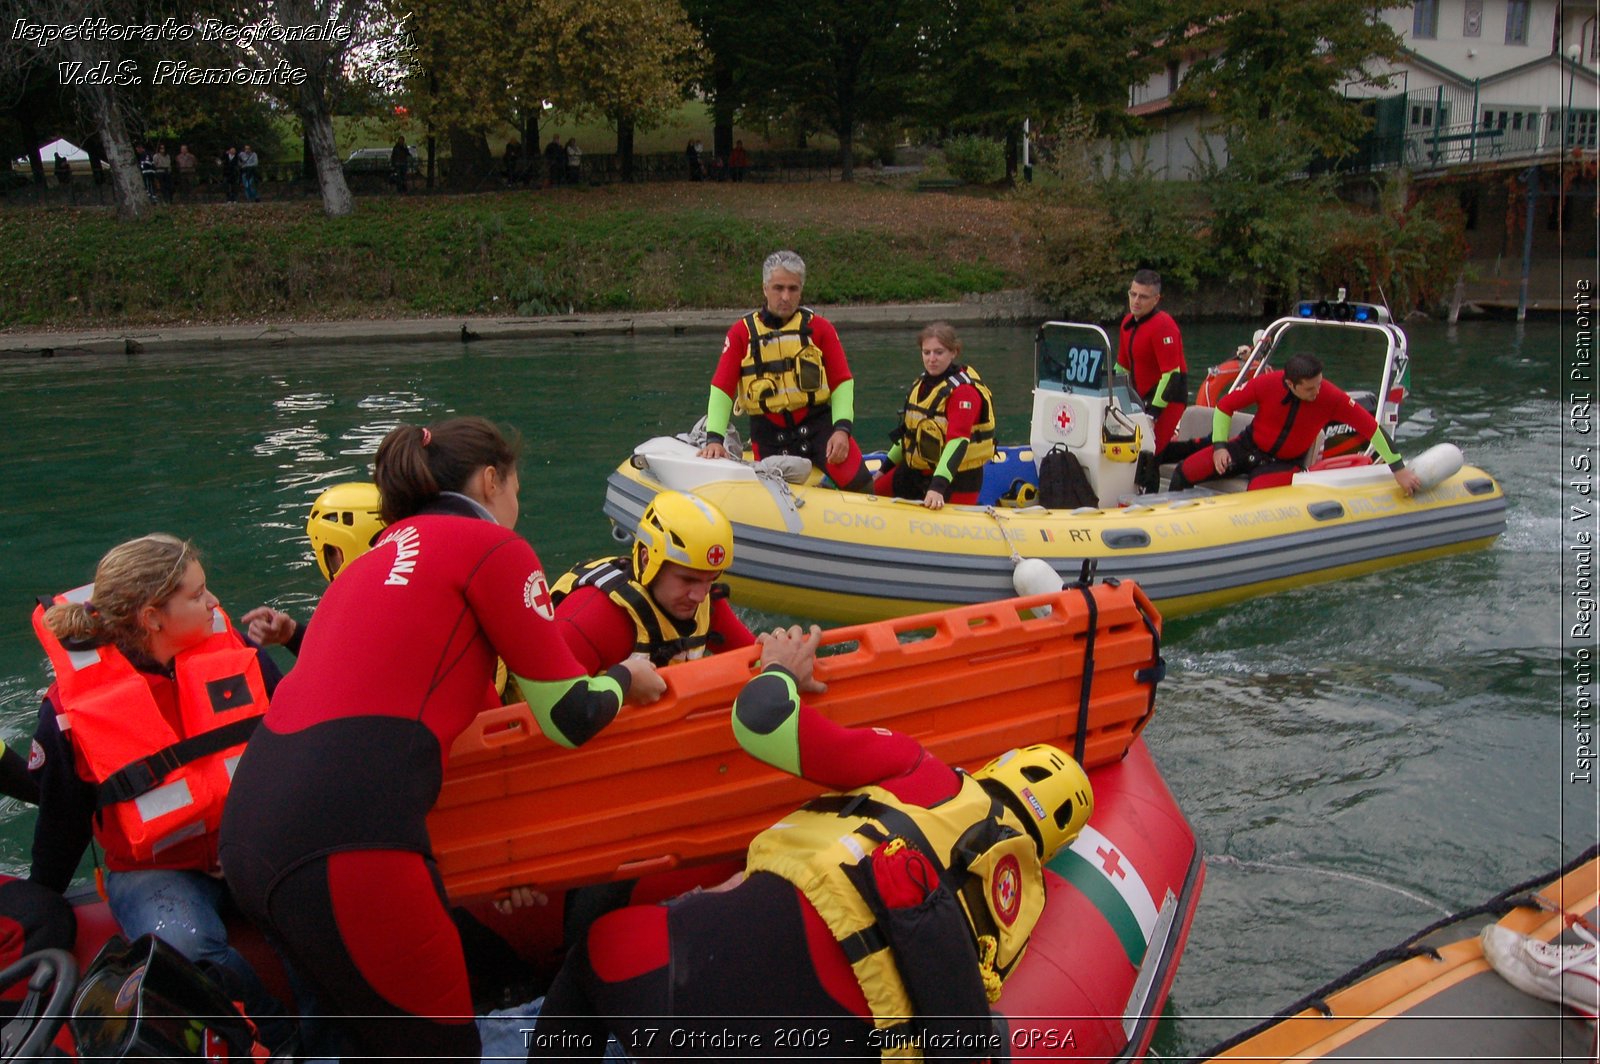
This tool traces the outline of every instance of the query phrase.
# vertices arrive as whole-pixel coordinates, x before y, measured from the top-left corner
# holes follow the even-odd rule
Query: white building
[[[1600,106],[1600,24],[1594,3],[1564,3],[1559,0],[1423,0],[1379,14],[1403,39],[1403,53],[1398,63],[1377,65],[1370,73],[1389,76],[1390,85],[1350,84],[1345,94],[1365,101],[1377,122],[1364,150],[1367,165],[1401,165],[1422,170],[1463,162],[1553,154],[1566,146],[1595,150]],[[1225,146],[1217,118],[1196,107],[1175,107],[1171,99],[1196,56],[1185,56],[1130,92],[1129,113],[1145,118],[1149,136],[1122,148],[1121,164],[1143,163],[1156,177],[1195,179],[1208,156],[1225,162]]]

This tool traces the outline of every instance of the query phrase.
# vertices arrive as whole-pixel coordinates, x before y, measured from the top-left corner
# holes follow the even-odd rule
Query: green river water
[[[1501,481],[1509,500],[1508,531],[1490,550],[1275,596],[1169,623],[1165,637],[1169,673],[1146,738],[1209,857],[1206,885],[1155,1050],[1175,1057],[1199,1051],[1439,917],[1555,865],[1596,838],[1596,789],[1565,781],[1574,746],[1562,713],[1563,477],[1561,367],[1573,340],[1553,322],[1412,327],[1413,387],[1397,441],[1405,454],[1448,439]],[[47,676],[27,619],[32,597],[84,583],[107,546],[153,529],[194,537],[206,553],[211,586],[235,616],[265,601],[305,617],[321,591],[302,533],[309,500],[328,483],[366,477],[376,444],[395,423],[475,412],[519,429],[524,438],[521,529],[553,571],[612,549],[600,507],[606,475],[642,437],[686,429],[701,410],[720,337],[706,335],[336,347],[0,361],[0,405],[9,455],[0,470],[0,602],[0,737],[26,745]],[[918,364],[913,334],[841,329],[858,381],[859,434],[873,447],[887,430]],[[1005,441],[1023,439],[1031,372],[1030,330],[968,330],[966,354],[996,391]],[[0,804],[0,870],[26,870],[33,813],[9,800]],[[1191,366],[1204,367],[1247,338],[1247,326],[1197,325],[1184,329]]]

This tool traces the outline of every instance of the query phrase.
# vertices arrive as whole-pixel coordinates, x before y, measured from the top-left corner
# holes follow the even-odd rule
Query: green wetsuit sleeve
[[[771,665],[749,680],[736,698],[732,711],[732,724],[735,735],[742,748],[753,757],[793,775],[800,776],[799,732],[800,699],[794,677],[780,666]]]
[[[957,437],[946,442],[934,473],[934,487],[938,490],[941,479],[947,487],[971,442],[968,437]]]
[[[708,401],[706,429],[708,436],[720,441],[726,434],[733,411],[734,401],[730,395],[714,385],[711,387]]]
[[[1214,449],[1226,444],[1231,423],[1231,414],[1223,411],[1219,406],[1213,414],[1212,438]]]
[[[540,682],[514,675],[515,682],[525,698],[542,732],[556,744],[572,749],[592,738],[615,718],[630,683],[630,675],[625,667],[617,664],[599,676]]]
[[[834,427],[850,431],[854,421],[854,402],[855,380],[851,378],[832,390],[829,399],[831,405]]]
[[[1174,368],[1162,375],[1156,385],[1150,401],[1151,406],[1158,409],[1164,408],[1169,404],[1164,396],[1169,383],[1175,375],[1182,371]]]
[[[1370,442],[1379,457],[1393,470],[1404,469],[1404,461],[1394,449],[1381,426],[1374,432]]]
[[[892,445],[887,454],[884,466],[882,471],[886,471],[898,465],[904,459],[904,448],[902,442],[897,442]]]

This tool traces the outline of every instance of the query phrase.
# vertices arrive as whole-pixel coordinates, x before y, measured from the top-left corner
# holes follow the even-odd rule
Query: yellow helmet
[[[334,575],[330,562],[331,550],[342,552],[342,563],[347,564],[368,550],[386,525],[379,515],[380,501],[377,485],[369,482],[349,482],[331,486],[319,495],[313,503],[307,525],[307,533],[312,545],[314,558],[324,577],[331,581]]]
[[[730,566],[733,556],[733,534],[731,523],[718,509],[697,497],[674,491],[664,491],[655,496],[645,510],[637,530],[632,560],[633,575],[639,584],[648,586],[667,561],[695,570],[720,572]]]
[[[1048,861],[1062,848],[1076,838],[1092,814],[1094,804],[1092,786],[1080,765],[1070,756],[1049,744],[1035,744],[1002,754],[972,775],[979,780],[992,780],[1017,800],[1012,805],[1022,816],[1040,849],[1042,861]]]

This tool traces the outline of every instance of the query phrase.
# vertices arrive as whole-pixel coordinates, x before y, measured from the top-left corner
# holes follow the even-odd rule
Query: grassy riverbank
[[[757,298],[759,260],[772,249],[793,246],[812,264],[806,297],[820,304],[935,301],[1026,285],[1026,243],[1013,203],[1005,198],[922,193],[866,184],[739,185],[678,183],[463,196],[362,197],[350,218],[327,219],[316,201],[179,205],[132,224],[119,223],[104,209],[42,208],[5,211],[6,242],[0,252],[0,328],[83,328],[109,325],[577,312],[638,311],[751,304]]]

